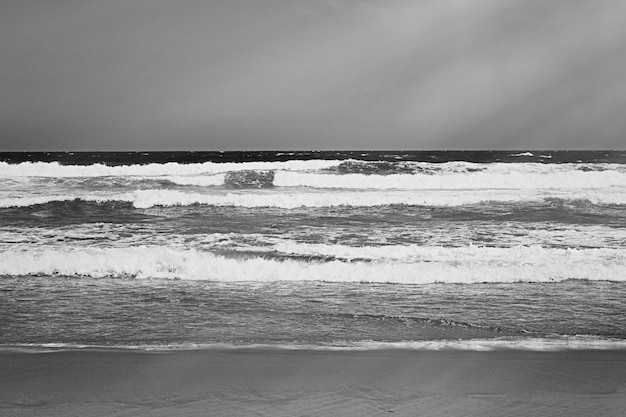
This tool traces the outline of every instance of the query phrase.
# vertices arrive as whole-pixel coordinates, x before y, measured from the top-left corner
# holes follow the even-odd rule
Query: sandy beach
[[[626,408],[626,351],[580,351],[538,352],[507,350],[486,352],[466,351],[418,351],[396,350],[362,351],[253,350],[248,349],[154,352],[89,350],[40,353],[8,352],[0,354],[0,413],[4,416],[267,416],[371,416],[392,414],[399,416],[531,416],[617,416]]]

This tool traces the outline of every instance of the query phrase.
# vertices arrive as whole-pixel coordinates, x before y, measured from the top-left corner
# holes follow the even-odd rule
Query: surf
[[[131,203],[135,208],[144,209],[156,207],[203,205],[225,207],[229,206],[253,208],[270,207],[286,209],[333,207],[369,207],[397,205],[431,207],[435,206],[451,207],[485,203],[547,203],[551,201],[572,202],[580,201],[596,205],[626,205],[626,193],[617,192],[613,189],[602,190],[592,189],[556,189],[549,192],[533,189],[520,190],[512,189],[465,190],[461,192],[454,190],[423,190],[418,193],[412,190],[345,190],[339,193],[328,190],[313,190],[296,188],[279,190],[273,189],[238,192],[234,190],[219,190],[211,192],[206,191],[161,189],[139,190],[120,193],[87,191],[58,194],[13,196],[0,196],[0,208],[25,207],[46,204],[53,202],[68,202],[78,200],[102,204],[108,202]]]
[[[99,278],[115,277],[145,279],[173,279],[230,282],[253,281],[263,282],[284,281],[304,281],[392,283],[413,284],[450,283],[473,284],[482,283],[541,282],[557,282],[572,279],[606,281],[626,281],[626,256],[622,249],[549,249],[538,247],[497,248],[479,247],[448,248],[438,247],[409,248],[410,253],[393,256],[388,248],[370,249],[375,255],[367,261],[368,250],[353,248],[337,248],[327,260],[320,260],[320,249],[305,246],[297,258],[290,257],[294,250],[268,256],[232,253],[227,256],[199,250],[156,246],[118,248],[39,248],[7,250],[0,252],[3,261],[0,265],[0,276],[85,276]]]

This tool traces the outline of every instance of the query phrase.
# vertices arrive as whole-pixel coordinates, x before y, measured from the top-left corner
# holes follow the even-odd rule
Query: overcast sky
[[[89,0],[1,0],[0,5],[0,150],[118,150],[354,149],[626,149],[626,3],[622,0]]]

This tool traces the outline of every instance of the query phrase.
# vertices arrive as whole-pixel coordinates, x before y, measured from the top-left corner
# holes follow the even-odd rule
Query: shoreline
[[[608,416],[619,415],[626,407],[626,350],[581,350],[537,351],[505,349],[487,351],[382,349],[361,351],[263,349],[216,349],[148,351],[92,349],[40,352],[0,351],[0,414],[12,416],[107,416],[234,415],[301,416],[363,416],[393,413],[397,415],[462,416],[535,415]]]
[[[119,345],[80,344],[74,343],[14,343],[0,344],[0,353],[45,353],[83,351],[109,351],[148,352],[217,351],[246,351],[250,352],[267,351],[313,351],[356,352],[379,351],[474,351],[478,352],[493,351],[563,352],[568,351],[626,351],[626,339],[609,337],[600,335],[562,335],[560,336],[511,336],[487,338],[451,338],[431,340],[389,341],[340,341],[311,343],[301,342],[219,342],[191,343]]]

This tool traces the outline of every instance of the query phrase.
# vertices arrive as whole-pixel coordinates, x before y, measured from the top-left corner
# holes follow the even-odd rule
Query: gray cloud
[[[483,0],[293,1],[282,0],[180,1],[141,0],[127,1],[13,1],[3,2],[0,18],[0,82],[3,94],[0,109],[0,149],[235,149],[388,148],[420,149],[463,148],[624,148],[625,121],[620,111],[626,104],[625,4],[617,0],[536,2]]]

